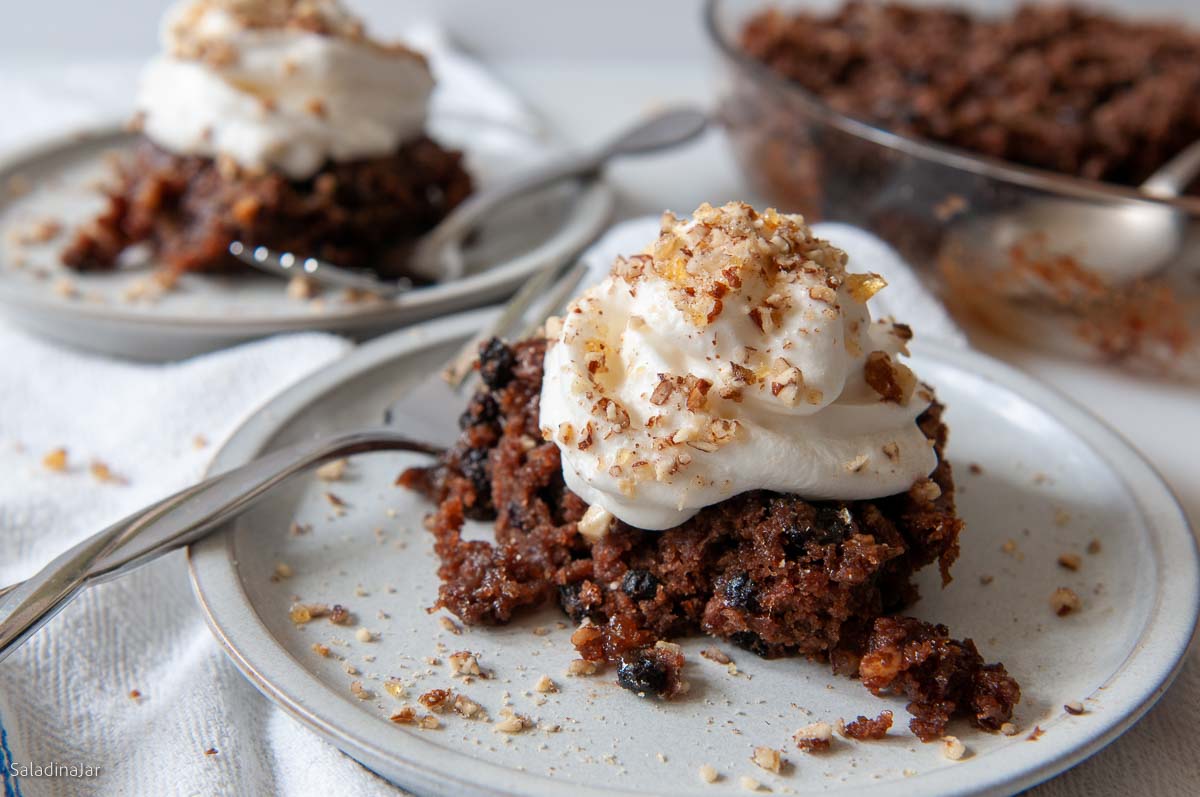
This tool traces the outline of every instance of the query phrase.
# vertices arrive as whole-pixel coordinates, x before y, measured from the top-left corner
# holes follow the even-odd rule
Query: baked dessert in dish
[[[1186,277],[1195,218],[1136,188],[1200,137],[1200,70],[1194,57],[1200,34],[1181,20],[1152,20],[1153,9],[1127,9],[1129,17],[1099,8],[1029,3],[990,11],[968,5],[846,1],[830,5],[709,1],[706,26],[728,72],[720,108],[733,150],[755,190],[781,209],[867,228],[922,271],[963,324],[983,324],[1026,345],[1191,381],[1196,370],[1196,285]],[[1144,220],[1169,218],[1176,231],[1156,233]],[[1132,225],[1117,224],[1126,210],[1139,214]]]
[[[389,277],[402,274],[407,248],[471,192],[472,184],[459,152],[445,149],[423,133],[432,77],[423,55],[401,45],[381,43],[367,35],[361,22],[334,0],[184,0],[168,12],[163,25],[163,52],[149,63],[142,74],[135,124],[142,136],[132,153],[121,161],[103,213],[79,231],[63,253],[63,263],[80,270],[113,269],[129,247],[147,243],[162,266],[172,272],[244,269],[226,250],[232,240],[324,258],[347,267],[367,268]]]
[[[1141,22],[1078,6],[1022,4],[1003,16],[983,16],[958,8],[849,0],[832,11],[768,9],[748,20],[741,33],[742,49],[780,75],[819,96],[837,111],[907,136],[944,143],[1011,162],[1133,187],[1200,136],[1200,65],[1194,55],[1200,46],[1200,33],[1173,22]]]
[[[953,640],[946,628],[901,615],[918,597],[912,574],[936,562],[945,584],[957,555],[962,522],[955,513],[953,474],[943,455],[947,432],[936,397],[901,361],[911,330],[890,320],[873,321],[865,303],[886,284],[880,276],[846,271],[846,254],[814,236],[800,218],[733,203],[717,209],[704,204],[689,220],[665,215],[660,237],[641,254],[617,260],[608,279],[583,293],[543,335],[509,345],[494,339],[480,350],[481,387],[461,417],[462,437],[434,466],[407,470],[397,481],[432,498],[437,507],[427,521],[440,562],[438,604],[469,624],[506,623],[527,608],[555,601],[579,626],[571,639],[586,666],[615,665],[618,683],[637,693],[672,698],[686,691],[682,650],[670,640],[701,631],[767,657],[798,655],[828,661],[838,673],[859,678],[874,693],[906,696],[913,732],[926,741],[940,736],[954,715],[994,731],[1009,719],[1020,689],[1001,664],[986,664],[971,640]],[[494,521],[494,542],[464,537],[466,520]]]

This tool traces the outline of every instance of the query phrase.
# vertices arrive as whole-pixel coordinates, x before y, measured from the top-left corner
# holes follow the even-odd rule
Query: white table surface
[[[1194,528],[1200,528],[1200,469],[1195,458],[1200,446],[1200,387],[1151,381],[1108,368],[1023,349],[983,330],[969,330],[973,345],[1048,382],[1109,423],[1147,457],[1175,491]],[[583,143],[597,141],[639,109],[677,99],[711,103],[712,64],[695,60],[655,63],[652,81],[642,66],[598,62],[503,61],[494,65],[567,139]],[[1191,730],[1200,722],[1200,654],[1193,650],[1175,686],[1140,723],[1096,757],[1029,793],[1039,796],[1156,794],[1164,797],[1200,794],[1200,735]],[[627,216],[670,209],[686,213],[705,200],[715,204],[734,199],[754,201],[720,135],[711,134],[702,141],[678,153],[614,165],[609,172],[620,193],[619,214]]]

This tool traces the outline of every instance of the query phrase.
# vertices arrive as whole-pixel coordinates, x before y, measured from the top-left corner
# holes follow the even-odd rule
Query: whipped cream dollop
[[[891,320],[873,321],[865,302],[886,284],[879,275],[847,273],[845,253],[814,236],[801,218],[732,203],[720,208],[702,205],[689,220],[665,214],[660,237],[641,254],[617,260],[609,277],[574,300],[561,320],[549,324],[539,416],[542,433],[558,445],[567,486],[592,506],[585,520],[591,528],[610,514],[639,529],[665,529],[679,524],[703,508],[749,490],[766,489],[815,499],[869,499],[904,492],[934,471],[937,456],[915,421],[933,398],[899,359],[912,332]]]
[[[310,177],[329,159],[341,161],[391,154],[402,143],[422,134],[433,79],[423,56],[402,46],[384,44],[367,37],[362,24],[335,0],[185,0],[166,12],[162,33],[163,52],[146,65],[141,78],[137,106],[143,132],[158,145],[177,154],[229,158],[235,165],[254,171],[278,171],[293,179]]]

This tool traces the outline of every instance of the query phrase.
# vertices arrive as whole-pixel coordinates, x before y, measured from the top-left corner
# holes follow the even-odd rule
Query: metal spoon
[[[1136,200],[1118,200],[1100,203],[1081,199],[1045,198],[1028,202],[1017,210],[969,222],[951,236],[957,245],[982,257],[1007,257],[1013,247],[1035,240],[1050,253],[1073,256],[1087,269],[1116,284],[1153,275],[1174,259],[1181,245],[1186,223],[1185,212],[1165,204]],[[1200,172],[1200,144],[1200,140],[1181,151],[1151,175],[1139,188],[1148,198],[1177,198]],[[1020,291],[1022,286],[1013,284],[1011,290]]]
[[[552,159],[492,188],[475,193],[459,205],[417,243],[409,260],[408,270],[417,276],[436,281],[457,280],[465,271],[462,244],[470,233],[502,206],[516,198],[568,179],[589,178],[599,173],[609,161],[620,156],[651,153],[682,144],[700,135],[707,128],[708,116],[703,111],[688,106],[658,112],[641,121],[594,151],[570,154]],[[386,281],[363,272],[350,270],[320,259],[287,252],[276,252],[265,246],[252,247],[235,240],[229,247],[230,253],[250,265],[275,275],[290,277],[301,272],[317,281],[340,287],[363,290],[390,298],[413,288],[411,280]]]

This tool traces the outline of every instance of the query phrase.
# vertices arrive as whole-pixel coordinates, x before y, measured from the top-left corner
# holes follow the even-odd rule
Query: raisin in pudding
[[[163,25],[163,52],[144,69],[137,101],[141,141],[121,164],[105,212],[81,230],[62,256],[66,265],[83,270],[114,268],[125,249],[148,242],[159,264],[173,272],[244,268],[226,252],[232,240],[325,258],[345,266],[369,268],[389,276],[401,272],[406,249],[472,190],[460,153],[444,149],[422,132],[433,80],[423,55],[402,46],[378,42],[335,0],[186,0],[169,11]]]
[[[609,277],[576,299],[561,320],[547,323],[546,335],[508,345],[494,340],[481,350],[482,388],[461,418],[462,437],[435,466],[404,472],[399,481],[430,496],[438,506],[428,522],[441,564],[438,603],[469,624],[508,622],[523,609],[555,600],[579,626],[571,639],[585,661],[616,666],[617,682],[635,692],[671,698],[686,690],[681,650],[669,640],[701,631],[767,657],[798,655],[829,662],[838,673],[858,678],[873,692],[907,697],[912,730],[923,739],[938,738],[953,715],[992,731],[1009,719],[1020,690],[1001,664],[986,664],[971,640],[952,640],[947,629],[900,615],[918,597],[912,574],[934,563],[948,582],[963,524],[957,516],[941,404],[902,361],[911,332],[905,325],[871,318],[867,301],[886,284],[876,274],[848,272],[846,254],[814,236],[801,218],[733,203],[720,208],[701,206],[690,220],[665,215],[660,237],[641,254],[617,260]],[[463,539],[467,518],[494,521],[495,542]]]

